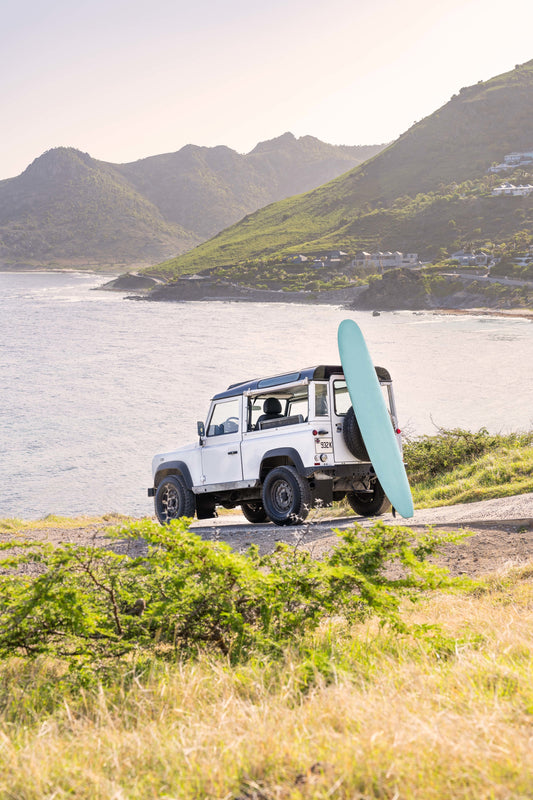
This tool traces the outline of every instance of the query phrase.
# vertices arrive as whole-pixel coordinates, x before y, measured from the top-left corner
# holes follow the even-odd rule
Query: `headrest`
[[[263,407],[263,412],[267,414],[280,414],[282,409],[280,401],[276,398],[270,397],[265,400]]]

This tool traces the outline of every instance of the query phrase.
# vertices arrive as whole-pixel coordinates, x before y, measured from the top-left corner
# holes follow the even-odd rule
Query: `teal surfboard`
[[[338,348],[349,394],[362,437],[376,474],[388,498],[395,509],[405,518],[414,516],[414,511],[410,487],[397,440],[373,364],[361,330],[353,320],[346,319],[340,323],[338,331]]]

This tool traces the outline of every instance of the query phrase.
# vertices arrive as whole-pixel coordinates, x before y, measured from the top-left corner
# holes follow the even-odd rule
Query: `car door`
[[[242,480],[241,442],[242,438],[242,423],[241,406],[242,398],[240,397],[226,398],[214,403],[207,422],[204,441],[201,452],[202,466],[202,485],[207,486],[236,483]]]
[[[344,440],[343,431],[344,421],[346,413],[351,406],[351,402],[344,377],[340,375],[333,375],[330,379],[330,408],[332,427],[333,448],[335,463],[340,464],[354,462],[354,457],[348,448]]]

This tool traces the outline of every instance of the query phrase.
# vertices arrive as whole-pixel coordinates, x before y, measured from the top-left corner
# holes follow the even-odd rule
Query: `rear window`
[[[349,395],[347,386],[345,380],[337,380],[333,382],[334,394],[334,402],[335,412],[337,416],[344,416],[347,412],[351,405],[351,401]]]

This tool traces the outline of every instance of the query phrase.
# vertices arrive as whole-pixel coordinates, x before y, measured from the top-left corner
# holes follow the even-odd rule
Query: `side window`
[[[345,415],[350,407],[351,403],[347,387],[346,382],[342,380],[338,380],[333,382],[334,390],[334,402],[336,415],[341,416]]]
[[[307,420],[309,412],[308,395],[308,386],[301,386],[293,389],[281,390],[275,393],[263,394],[248,398],[247,431],[253,431],[267,429],[274,427],[297,424]]]
[[[207,430],[207,437],[239,432],[239,398],[235,398],[228,401],[215,404],[209,423]]]
[[[328,407],[327,384],[315,383],[315,416],[328,416]]]
[[[288,411],[288,416],[301,416],[302,420],[306,420],[308,416],[308,401],[307,386],[306,389],[305,394],[300,394],[296,396],[290,401]]]

